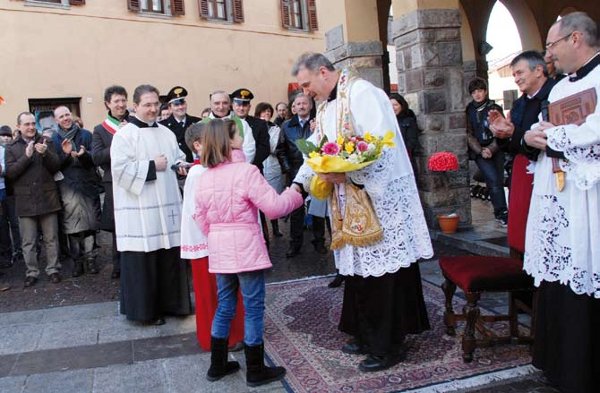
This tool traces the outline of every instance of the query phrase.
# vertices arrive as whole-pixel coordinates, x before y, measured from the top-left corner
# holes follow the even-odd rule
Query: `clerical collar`
[[[132,123],[138,127],[141,128],[153,128],[158,127],[158,125],[155,121],[153,124],[149,124],[144,122],[137,117],[138,116],[133,116],[131,119],[131,123]]]
[[[600,65],[600,52],[597,52],[594,56],[575,72],[569,75],[569,82],[574,82],[579,80],[583,78],[589,74],[596,66]]]
[[[337,95],[337,84],[336,84],[330,94],[328,98],[327,97],[327,102],[330,102],[336,99]]]

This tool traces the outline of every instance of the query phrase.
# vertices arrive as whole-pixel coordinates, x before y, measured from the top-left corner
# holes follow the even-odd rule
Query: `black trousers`
[[[406,334],[418,334],[430,328],[427,312],[423,296],[419,266],[416,262],[407,267],[400,269],[396,272],[377,277],[345,276],[345,283],[343,304],[339,330],[353,336],[361,343],[366,345],[370,354],[382,356],[398,353],[401,349]]]

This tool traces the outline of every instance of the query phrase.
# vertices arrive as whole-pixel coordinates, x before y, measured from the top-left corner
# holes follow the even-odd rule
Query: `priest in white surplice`
[[[581,125],[570,124],[558,126],[545,122],[525,133],[525,143],[541,150],[534,169],[534,185],[527,226],[524,267],[539,287],[533,362],[561,392],[597,392],[600,386],[600,106],[596,106],[594,113],[590,114]],[[598,49],[596,22],[584,13],[577,12],[566,15],[552,26],[548,33],[546,47],[557,67],[569,75],[554,86],[548,98],[550,103],[592,88],[600,98],[600,56]],[[565,173],[564,189],[558,188],[552,166],[554,156]]]
[[[182,203],[175,172],[171,167],[185,161],[185,155],[179,148],[174,134],[167,128],[156,122],[160,103],[158,90],[149,84],[136,87],[133,97],[135,113],[130,122],[115,134],[111,147],[111,157],[117,249],[121,254],[121,313],[131,320],[159,325],[164,323],[164,315],[187,315],[192,312],[185,264],[180,258],[180,228]]]
[[[361,170],[346,173],[320,175],[328,182],[335,183],[341,205],[345,202],[341,196],[348,181],[363,187],[371,199],[375,213],[383,229],[383,239],[373,244],[358,246],[346,245],[334,252],[336,267],[346,279],[340,330],[355,337],[341,349],[346,353],[368,355],[359,365],[360,371],[373,372],[391,367],[405,358],[404,338],[408,334],[418,334],[430,328],[422,291],[418,259],[431,257],[433,253],[413,173],[389,99],[385,93],[347,69],[338,72],[323,54],[307,53],[299,58],[292,71],[305,93],[322,102],[317,112],[315,132],[311,138],[317,143],[324,134],[331,140],[336,140],[339,132],[361,136],[368,132],[376,136],[382,136],[389,131],[395,132],[395,147],[385,149],[377,162]],[[308,191],[310,180],[314,174],[305,162],[294,180],[294,185]]]

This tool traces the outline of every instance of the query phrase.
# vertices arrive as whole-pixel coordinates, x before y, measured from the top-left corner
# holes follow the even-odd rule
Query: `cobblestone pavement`
[[[170,318],[165,326],[151,328],[135,326],[118,316],[116,305],[118,298],[118,280],[110,280],[110,236],[104,232],[98,235],[100,274],[71,278],[71,261],[63,261],[63,282],[52,285],[43,274],[36,285],[30,288],[23,288],[24,270],[23,263],[0,271],[5,274],[0,281],[11,288],[0,293],[0,393],[62,392],[197,392],[248,392],[242,374],[214,384],[199,383],[208,366],[210,354],[199,352],[195,340],[193,318]],[[324,255],[317,254],[310,243],[312,237],[309,231],[305,231],[305,248],[298,257],[286,259],[287,237],[272,239],[271,251],[274,268],[268,273],[267,281],[273,282],[335,273],[331,253]],[[538,373],[510,380],[500,381],[464,392],[533,392],[544,393],[555,392]],[[421,263],[423,279],[440,284],[441,276],[435,259]],[[434,241],[435,255],[463,255],[467,252]],[[483,306],[502,309],[507,301],[501,297],[490,297]],[[280,382],[264,386],[260,391],[277,392],[285,391]],[[233,353],[232,357],[244,364],[243,353]],[[287,224],[281,221],[282,232],[287,236]]]

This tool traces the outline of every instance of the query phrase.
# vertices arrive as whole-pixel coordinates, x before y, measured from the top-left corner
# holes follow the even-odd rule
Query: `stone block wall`
[[[400,17],[394,21],[392,30],[394,43],[396,47],[398,75],[398,91],[403,94],[418,117],[418,124],[422,131],[420,139],[423,151],[415,158],[417,169],[417,181],[428,224],[432,227],[437,227],[436,214],[456,212],[461,218],[461,226],[469,226],[471,222],[471,211],[465,121],[465,70],[463,65],[460,36],[460,14],[458,10],[442,9],[424,9],[411,12]],[[427,162],[429,155],[439,151],[450,151],[455,153],[459,159],[460,168],[457,172],[437,173],[428,171]]]

